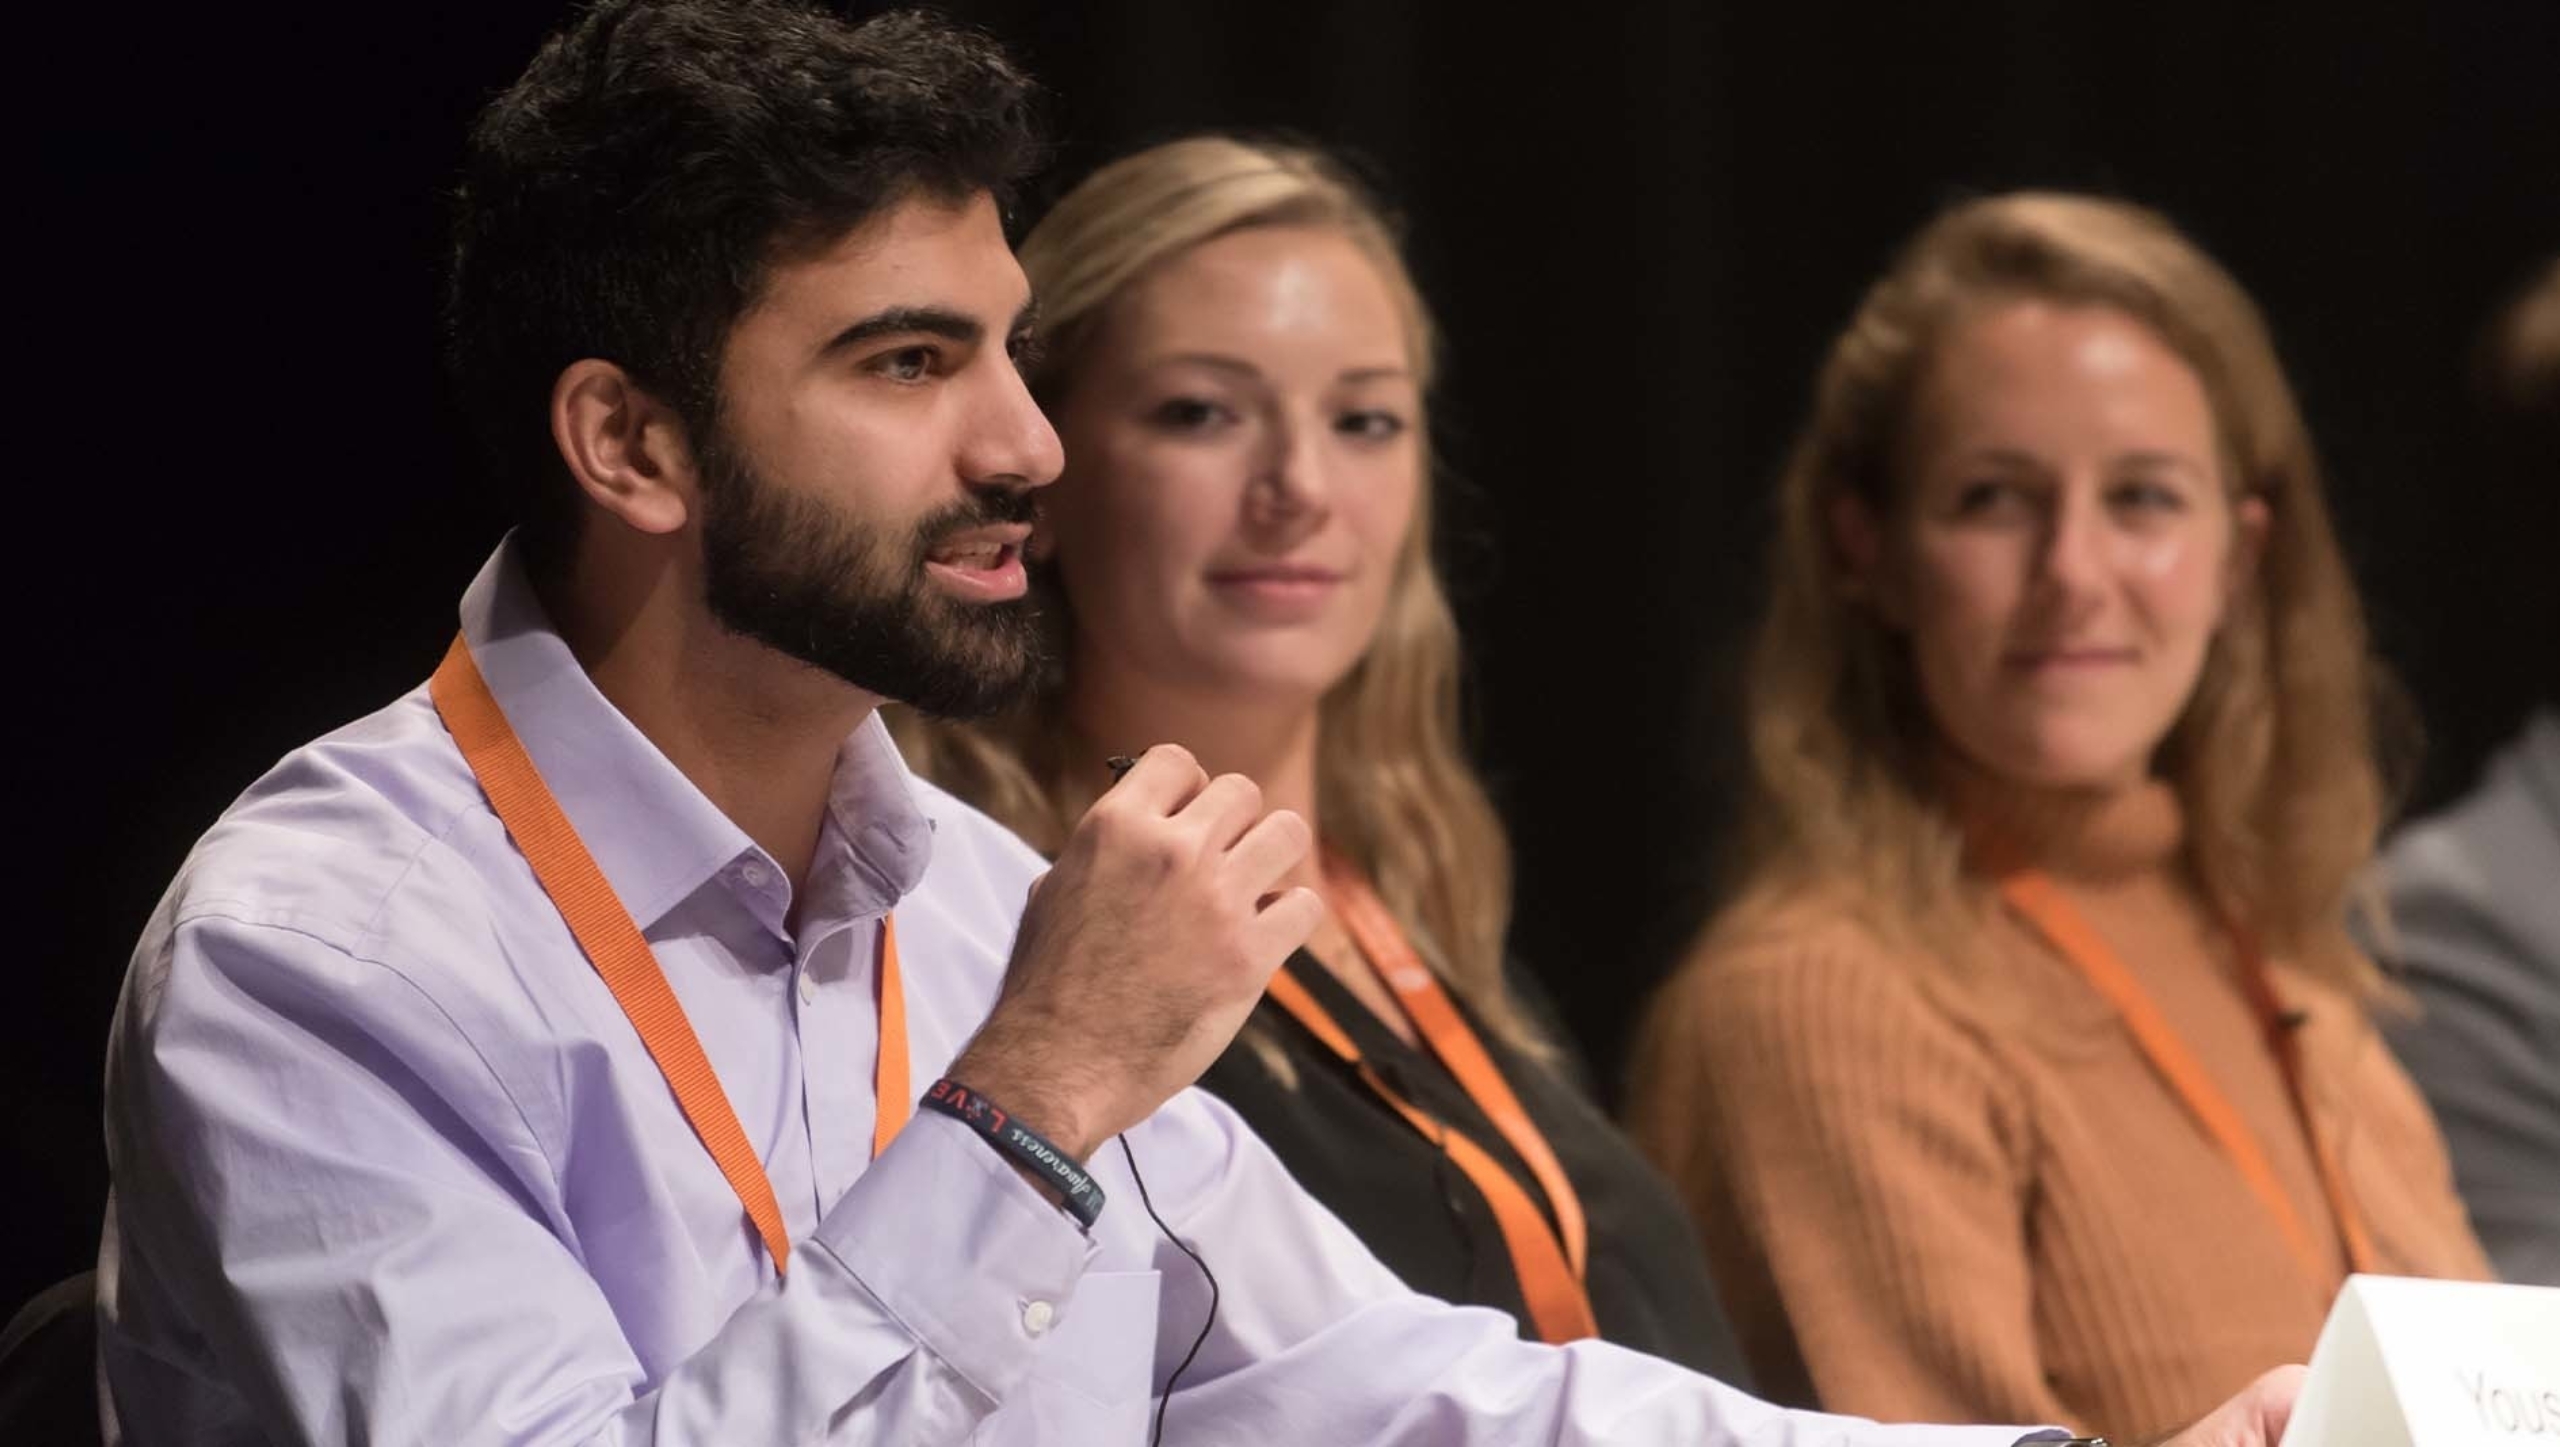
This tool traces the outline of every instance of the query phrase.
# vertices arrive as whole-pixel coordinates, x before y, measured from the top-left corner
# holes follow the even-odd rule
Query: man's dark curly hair
[[[610,359],[676,410],[697,440],[716,422],[718,372],[725,341],[777,262],[816,252],[911,195],[956,202],[986,192],[1003,208],[1046,153],[1031,82],[991,40],[918,13],[887,14],[856,26],[782,0],[600,0],[545,43],[520,78],[484,109],[472,129],[457,204],[445,329],[456,397],[521,528],[529,565],[547,572],[565,558],[579,511],[548,432],[548,397],[560,371],[583,357]]]

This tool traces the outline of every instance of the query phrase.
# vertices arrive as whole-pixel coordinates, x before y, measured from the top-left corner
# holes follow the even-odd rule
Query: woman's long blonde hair
[[[1429,477],[1425,477],[1376,636],[1359,662],[1320,702],[1317,809],[1329,848],[1366,873],[1421,955],[1497,1036],[1519,1048],[1543,1048],[1506,986],[1503,959],[1511,896],[1510,853],[1497,815],[1462,746],[1459,644],[1454,618],[1432,562]],[[1428,397],[1435,343],[1430,317],[1403,261],[1396,227],[1360,183],[1319,151],[1210,134],[1159,145],[1105,166],[1069,192],[1026,237],[1019,254],[1041,308],[1042,356],[1031,375],[1034,392],[1055,415],[1113,302],[1150,270],[1210,239],[1255,226],[1310,226],[1341,233],[1369,258],[1398,304],[1415,382]],[[1052,590],[1055,665],[1025,708],[990,723],[954,724],[901,715],[892,724],[914,767],[997,818],[1045,853],[1055,853],[1086,805],[1066,765],[1065,663],[1072,656],[1074,619]]]
[[[2376,708],[2385,698],[2348,571],[2333,533],[2313,446],[2256,307],[2227,273],[2156,213],[2117,200],[2020,192],[1958,204],[1920,231],[1865,297],[1818,374],[1810,418],[1779,480],[1772,591],[1747,672],[1748,743],[1755,788],[1742,856],[1743,910],[1819,889],[1844,893],[1887,938],[1925,945],[1959,940],[1983,897],[1964,880],[1958,828],[1932,790],[1929,756],[1935,734],[1901,638],[1849,595],[1829,527],[1836,499],[1854,497],[1882,519],[1901,505],[1897,470],[1916,392],[1935,346],[1955,322],[2011,299],[2112,307],[2146,324],[2196,372],[2211,403],[2231,497],[2263,500],[2270,525],[2256,569],[2243,572],[2191,698],[2155,759],[2187,812],[2189,862],[2218,905],[2276,951],[2369,998],[2379,977],[2345,934],[2347,902],[2379,830],[2386,796],[2376,756]]]

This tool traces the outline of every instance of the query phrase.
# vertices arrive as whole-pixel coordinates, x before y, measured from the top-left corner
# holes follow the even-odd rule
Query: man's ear
[[[699,496],[698,477],[687,431],[676,413],[615,363],[589,357],[571,364],[556,378],[549,407],[553,438],[573,481],[590,502],[638,532],[663,535],[681,529],[692,515]]]

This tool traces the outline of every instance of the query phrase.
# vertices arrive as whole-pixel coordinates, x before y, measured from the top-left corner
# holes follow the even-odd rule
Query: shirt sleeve
[[[2415,1017],[2395,1019],[2389,1033],[2392,1047],[2432,1109],[2477,1234],[2507,1281],[2560,1285],[2560,1137],[2560,964],[2560,956],[2539,962],[2512,895],[2500,897],[2494,867],[2480,855],[2506,841],[2467,839],[2456,827],[2426,826],[2396,844],[2389,857],[2393,967],[2421,1008]],[[2517,832],[2509,852],[2527,860],[2554,852]]]
[[[1213,1318],[1203,1273],[1167,1243],[1157,1257],[1165,1282],[1159,1330],[1159,1383],[1208,1320],[1206,1340],[1167,1402],[1167,1439],[1398,1444],[1552,1444],[1705,1444],[1709,1447],[1786,1447],[1819,1443],[1858,1447],[2009,1447],[2026,1427],[1894,1427],[1854,1418],[1785,1410],[1664,1361],[1591,1340],[1560,1348],[1522,1340],[1512,1318],[1490,1309],[1452,1305],[1408,1291],[1331,1214],[1305,1194],[1223,1103],[1192,1090],[1131,1135],[1133,1153],[1169,1226],[1200,1251],[1220,1288]]]
[[[1695,963],[1657,1006],[1634,1093],[1637,1136],[1689,1199],[1764,1384],[1845,1410],[1897,1418],[2068,1421],[2067,1409],[2047,1385],[2035,1332],[2025,1217],[2024,1115],[1979,1039],[1929,1003],[1891,963],[1845,947],[1791,949]]]
[[[118,1347],[117,1292],[180,1317],[206,1371],[236,1395],[243,1438],[322,1443],[688,1444],[849,1440],[929,1444],[963,1442],[1020,1381],[1035,1353],[1019,1303],[1070,1295],[1091,1254],[1085,1235],[953,1121],[917,1118],[793,1251],[786,1279],[766,1285],[684,1360],[639,1361],[561,1216],[557,1177],[533,1127],[462,1031],[401,972],[287,927],[203,917],[170,932],[156,960],[137,961],[109,1053],[109,1145],[117,1196],[111,1231],[127,1286],[106,1288],[105,1367],[129,1441],[205,1440],[201,1422],[154,1419],[151,1364]]]

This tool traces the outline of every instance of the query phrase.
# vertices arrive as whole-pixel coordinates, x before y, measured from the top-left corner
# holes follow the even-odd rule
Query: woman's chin
[[[2127,740],[2091,738],[2075,730],[2059,732],[2018,731],[1965,750],[1975,764],[1996,778],[2019,787],[2059,791],[2105,791],[2128,787],[2148,776],[2152,747]]]

